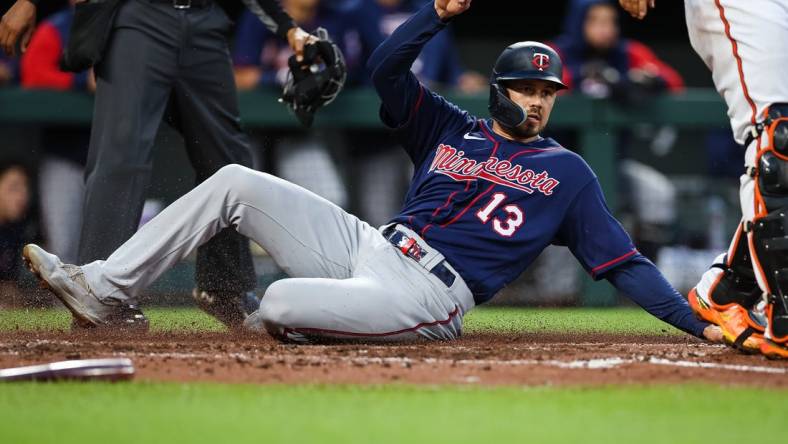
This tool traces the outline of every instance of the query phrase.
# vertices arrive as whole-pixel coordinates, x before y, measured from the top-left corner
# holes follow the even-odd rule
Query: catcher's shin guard
[[[730,247],[721,264],[716,263],[711,267],[723,270],[721,272],[709,289],[708,297],[713,307],[718,310],[725,310],[735,305],[739,305],[746,309],[752,308],[760,299],[762,293],[756,282],[748,248],[746,235],[743,231],[742,223],[740,224],[735,234]],[[751,323],[755,328],[757,324]]]
[[[749,229],[750,252],[752,256],[755,271],[762,288],[768,294],[766,311],[767,319],[767,337],[778,344],[788,344],[788,104],[773,104],[765,112],[764,121],[756,127],[755,132],[765,131],[767,137],[760,137],[756,161],[756,166],[751,173],[755,178],[755,217]]]

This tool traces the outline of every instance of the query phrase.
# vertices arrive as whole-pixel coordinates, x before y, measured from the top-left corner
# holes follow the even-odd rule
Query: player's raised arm
[[[427,4],[396,29],[372,54],[367,63],[372,82],[383,103],[387,116],[395,123],[402,123],[408,120],[411,111],[423,92],[418,80],[410,70],[412,65],[428,41],[436,34],[446,27],[450,12],[457,10],[454,4],[459,0],[437,0],[434,5]],[[452,7],[447,10],[447,3],[452,3]]]
[[[435,35],[446,27],[448,19],[468,9],[471,0],[438,0],[433,4],[427,4],[396,29],[370,56],[367,65],[374,86],[382,101],[381,118],[387,126],[401,131],[403,145],[416,164],[440,135],[455,130],[468,122],[469,117],[466,113],[420,84],[417,78],[410,70],[412,65],[428,41]]]

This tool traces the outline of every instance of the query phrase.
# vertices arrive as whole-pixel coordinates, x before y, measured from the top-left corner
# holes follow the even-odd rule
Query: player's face
[[[521,107],[527,115],[525,122],[516,128],[509,129],[519,138],[528,138],[537,136],[544,128],[547,124],[550,114],[555,102],[557,88],[552,82],[541,80],[527,79],[509,81],[505,84],[510,99]]]
[[[612,5],[606,4],[599,4],[589,8],[584,24],[584,36],[589,46],[602,51],[610,49],[616,44],[619,34],[619,30],[617,20],[617,11]]]

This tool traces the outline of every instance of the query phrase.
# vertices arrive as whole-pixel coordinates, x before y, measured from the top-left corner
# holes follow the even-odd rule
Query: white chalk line
[[[613,357],[566,361],[556,360],[513,359],[507,360],[481,359],[411,358],[406,357],[328,356],[282,354],[267,354],[254,356],[244,353],[194,353],[172,352],[113,352],[113,356],[134,357],[150,357],[168,359],[235,359],[241,362],[250,362],[256,357],[261,357],[268,361],[291,365],[329,364],[339,362],[361,365],[394,365],[407,366],[422,363],[455,366],[459,365],[484,367],[501,366],[546,366],[567,369],[610,369],[632,364],[646,364],[687,368],[695,368],[771,374],[788,374],[788,368],[707,362],[699,361],[675,360],[653,357],[639,356],[631,358]],[[74,345],[69,341],[47,340],[28,341],[29,345],[48,344]],[[12,350],[0,350],[1,355],[20,355],[20,352]],[[368,350],[360,349],[356,353],[367,354]],[[0,343],[0,347],[11,345]]]
[[[683,361],[672,361],[665,359],[651,357],[648,361],[650,364],[661,365],[667,365],[679,367],[702,368],[717,369],[737,371],[745,371],[763,373],[780,374],[784,374],[788,373],[788,368],[783,368],[759,366],[751,366],[732,364],[726,364],[705,362]]]

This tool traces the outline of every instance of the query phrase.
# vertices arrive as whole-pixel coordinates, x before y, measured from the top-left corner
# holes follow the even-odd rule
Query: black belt
[[[387,240],[405,255],[419,263],[429,253],[424,251],[418,244],[416,240],[393,228],[391,228],[383,233]],[[446,261],[443,260],[432,268],[430,272],[440,280],[448,287],[452,286],[456,278],[455,274],[446,266]]]
[[[213,0],[148,0],[154,3],[161,3],[170,5],[176,9],[182,9],[199,8],[208,6],[212,4]]]

